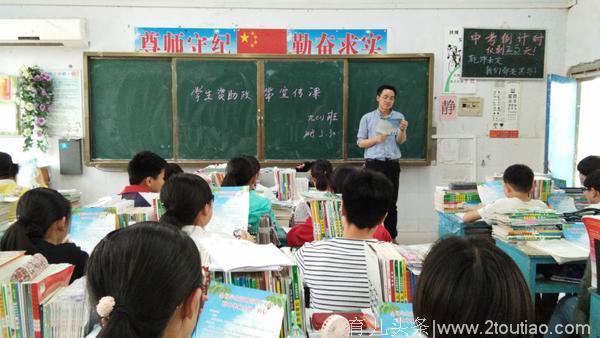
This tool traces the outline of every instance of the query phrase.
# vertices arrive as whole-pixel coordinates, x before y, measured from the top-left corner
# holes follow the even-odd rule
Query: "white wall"
[[[0,16],[8,18],[84,17],[88,22],[90,51],[133,51],[133,30],[134,26],[177,27],[255,27],[278,28],[373,28],[388,29],[388,53],[435,52],[434,97],[441,94],[444,41],[444,30],[452,25],[479,27],[528,28],[547,29],[546,72],[564,73],[567,13],[567,9],[478,9],[474,10],[454,9],[340,10],[312,10],[210,9],[188,8],[63,7],[49,6],[0,6]],[[491,109],[491,92],[494,81],[478,81],[477,96],[484,97],[485,109],[483,117],[460,118],[457,122],[437,122],[438,103],[434,100],[433,110],[434,123],[438,128],[438,134],[468,133],[480,137],[477,147],[477,170],[479,179],[504,169],[507,165],[517,162],[527,163],[536,171],[542,171],[545,117],[545,80],[521,82],[522,103],[519,139],[488,139],[486,128]],[[404,167],[400,178],[399,225],[401,236],[410,241],[423,238],[430,240],[435,238],[437,217],[433,211],[433,187],[441,181],[440,168],[434,165],[429,167]],[[21,65],[37,64],[44,68],[82,68],[82,51],[62,48],[0,47],[0,73],[16,74]],[[52,166],[52,186],[56,188],[76,187],[83,190],[86,203],[104,195],[116,193],[127,181],[126,173],[110,173],[93,168],[85,168],[83,176],[60,176],[58,170],[55,143],[49,153]],[[0,139],[0,149],[15,152],[15,142]]]
[[[600,59],[600,24],[600,1],[596,0],[577,0],[577,4],[568,11],[567,22],[565,54],[565,72],[571,66],[584,62],[589,62]]]

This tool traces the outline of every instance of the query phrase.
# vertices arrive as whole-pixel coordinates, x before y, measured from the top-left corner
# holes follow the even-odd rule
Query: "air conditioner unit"
[[[55,46],[78,47],[85,47],[88,43],[87,38],[86,21],[83,19],[0,19],[0,46]]]

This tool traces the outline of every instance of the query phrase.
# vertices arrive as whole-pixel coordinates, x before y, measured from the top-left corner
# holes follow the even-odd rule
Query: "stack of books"
[[[81,191],[80,191],[76,189],[62,189],[57,191],[64,196],[71,204],[72,208],[80,207],[81,205]]]
[[[69,264],[52,264],[48,265],[43,256],[27,256],[20,252],[14,252],[13,257],[0,267],[0,319],[2,324],[0,331],[0,337],[14,337],[35,338],[42,337],[42,329],[48,317],[44,318],[40,308],[58,289],[68,285],[75,266]],[[71,314],[60,319],[71,319]]]
[[[343,237],[343,230],[341,210],[341,198],[335,195],[327,194],[320,198],[312,198],[306,201],[310,209],[310,213],[313,223],[313,228],[314,240],[316,241],[329,238],[339,237]]]
[[[421,272],[422,266],[423,261],[433,245],[433,243],[425,243],[427,244],[407,245],[402,245],[395,247],[398,251],[405,259],[407,263],[407,267],[413,275],[419,276]]]
[[[564,221],[556,211],[549,209],[547,210],[520,210],[512,212],[494,214],[491,218],[493,235],[501,239],[511,241],[519,241],[548,239],[559,239],[563,236],[561,228],[564,223]]]
[[[541,200],[546,203],[548,202],[548,199],[553,190],[553,182],[551,178],[547,176],[543,175],[536,175],[534,179],[534,185],[533,190],[530,195],[530,198],[533,199]]]
[[[409,271],[407,261],[400,253],[394,244],[381,242],[379,243],[367,243],[365,249],[367,265],[367,271],[370,283],[376,293],[375,297],[380,302],[412,303],[413,291],[416,285],[416,276]],[[377,308],[380,304],[372,304]]]
[[[42,338],[77,338],[84,337],[92,328],[91,312],[86,290],[86,278],[82,277],[68,286],[59,288],[55,293],[42,303],[40,311],[43,319]]]
[[[276,218],[276,222],[281,226],[290,227],[293,220],[294,212],[294,206],[292,203],[288,203],[284,201],[280,201],[276,200],[278,201],[273,201],[272,206],[272,210]]]
[[[435,209],[441,212],[448,213],[454,213],[465,212],[475,207],[481,203],[476,187],[465,190],[453,190],[443,186],[437,186],[435,194]]]
[[[275,180],[277,187],[277,199],[282,201],[293,200],[297,199],[297,194],[296,177],[296,173],[295,169],[288,169],[274,168],[274,172]]]

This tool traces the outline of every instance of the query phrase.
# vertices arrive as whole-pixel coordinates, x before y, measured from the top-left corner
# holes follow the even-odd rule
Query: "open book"
[[[585,261],[589,255],[589,249],[575,242],[564,239],[559,239],[557,240],[548,240],[528,241],[527,245],[547,254],[550,255],[560,264],[577,261]]]

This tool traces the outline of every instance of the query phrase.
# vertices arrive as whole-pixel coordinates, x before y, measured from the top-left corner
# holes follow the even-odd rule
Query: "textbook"
[[[89,254],[93,251],[94,247],[109,233],[117,228],[118,221],[117,216],[117,209],[113,207],[86,207],[73,209],[69,234],[69,240],[77,245],[81,247],[81,249]]]
[[[377,242],[379,243],[365,243],[365,256],[367,267],[367,273],[372,293],[372,298],[375,302],[371,304],[374,311],[384,302],[395,302],[399,303],[412,302],[412,297],[413,291],[416,285],[416,276],[408,270],[407,262],[397,249],[397,246],[391,243]]]
[[[86,279],[83,277],[74,281],[71,285],[61,288],[42,302],[40,310],[43,324],[42,330],[43,338],[75,338],[84,337],[91,329],[91,312],[86,290]]]
[[[217,234],[227,238],[234,238],[239,231],[248,229],[249,199],[249,187],[245,186],[237,187],[232,186],[228,187],[218,187],[211,189],[214,196],[213,207],[213,215],[210,221],[204,229],[213,234]]]
[[[420,334],[425,334],[426,328],[422,326],[421,321],[414,318],[412,304],[410,303],[397,303],[385,302],[380,305],[378,309],[378,315],[380,323],[379,330],[381,337],[389,336],[408,337],[424,337]]]
[[[209,267],[211,271],[254,271],[281,270],[281,266],[289,266],[293,264],[288,257],[280,250],[272,244],[259,245],[246,240],[231,239],[214,236],[199,239],[198,241],[210,257]]]
[[[544,240],[527,242],[527,245],[547,254],[550,255],[560,264],[577,261],[586,261],[590,252],[588,247],[581,246],[574,242],[569,241],[565,239],[559,239],[557,240]]]
[[[230,338],[247,337],[278,338],[280,334],[286,301],[286,296],[281,294],[215,282],[211,282],[208,292],[208,300],[204,305],[194,333],[191,338],[210,338],[215,337]]]

